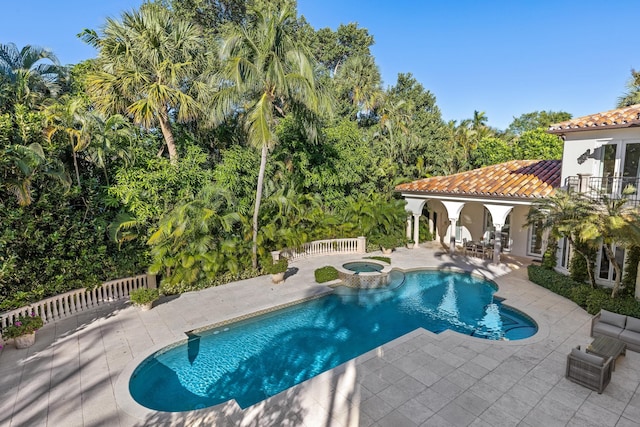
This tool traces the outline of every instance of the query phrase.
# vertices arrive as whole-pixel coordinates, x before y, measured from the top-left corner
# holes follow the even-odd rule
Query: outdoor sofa
[[[616,338],[625,343],[628,349],[638,352],[640,352],[640,319],[615,313],[602,309],[599,313],[592,318],[591,327],[591,336],[594,337],[599,335]]]

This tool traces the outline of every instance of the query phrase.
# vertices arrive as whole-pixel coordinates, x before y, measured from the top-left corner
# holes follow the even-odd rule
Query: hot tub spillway
[[[366,261],[356,261],[348,262],[337,268],[339,277],[342,281],[342,284],[349,287],[366,289],[373,288],[378,288],[387,286],[390,282],[389,274],[391,270],[390,265],[379,262],[368,260]]]

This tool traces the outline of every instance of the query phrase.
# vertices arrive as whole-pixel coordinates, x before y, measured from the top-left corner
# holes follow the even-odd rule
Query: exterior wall
[[[465,204],[461,212],[460,217],[462,229],[462,234],[461,238],[465,238],[468,240],[479,240],[483,237],[484,211],[485,209],[483,205],[479,203],[470,202],[470,203]]]
[[[591,174],[594,176],[599,176],[600,152],[599,147],[616,140],[640,140],[640,130],[635,128],[627,129],[607,129],[590,131],[568,132],[565,136],[562,164],[561,186],[564,186],[565,180],[568,176],[575,176],[579,174]],[[590,150],[590,154],[583,164],[579,164],[578,158],[584,154],[586,150]]]
[[[528,254],[529,236],[529,228],[524,225],[526,221],[526,216],[529,210],[529,206],[525,206],[519,205],[520,206],[515,206],[511,213],[511,222],[510,237],[512,241],[511,246],[511,251],[510,253],[516,256],[533,256]]]

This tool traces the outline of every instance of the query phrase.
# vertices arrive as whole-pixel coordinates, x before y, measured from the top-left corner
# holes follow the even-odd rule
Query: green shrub
[[[395,248],[395,247],[399,246],[398,240],[396,237],[392,236],[383,236],[378,239],[379,244],[382,248],[391,249]]]
[[[144,305],[153,302],[159,298],[159,293],[158,289],[144,288],[138,288],[140,289],[133,290],[130,294],[130,301],[137,305]]]
[[[391,263],[391,259],[389,257],[379,256],[372,256],[368,257],[365,257],[365,259],[370,259],[377,260],[389,264]]]
[[[571,299],[577,304],[582,307],[586,309],[588,299],[594,290],[588,285],[579,285],[572,288],[571,291]]]
[[[552,291],[553,292],[570,299],[572,299],[572,291],[574,287],[582,286],[582,284],[575,281],[569,277],[560,274],[552,270],[550,270],[538,265],[530,265],[528,268],[529,280]]]
[[[163,279],[161,283],[161,287],[163,295],[172,295],[205,289],[211,287],[223,285],[231,282],[253,278],[263,275],[265,273],[258,269],[248,269],[238,272],[239,273],[226,272],[218,274],[212,280],[202,280],[191,283],[183,282],[175,283],[171,283]]]
[[[542,267],[552,270],[557,264],[557,251],[558,245],[556,240],[550,240],[547,248],[543,255],[542,262]]]
[[[315,270],[314,275],[315,275],[315,279],[317,283],[323,283],[338,279],[338,271],[332,266],[326,266]]]
[[[603,309],[624,315],[640,318],[640,302],[636,300],[633,295],[620,295],[615,298],[611,298],[611,289],[603,288],[592,289],[589,285],[576,282],[569,277],[560,274],[552,270],[548,270],[538,265],[530,265],[528,268],[529,280],[558,294],[572,300],[582,307],[586,308],[587,312],[593,315]]]
[[[571,258],[569,269],[571,278],[575,281],[581,283],[589,283],[589,278],[587,270],[587,264],[585,258],[581,254],[574,252]],[[597,256],[595,249],[589,247],[583,244],[577,244],[579,250],[584,253],[589,257],[592,269],[595,263],[596,256]],[[596,273],[592,270],[592,274]]]
[[[622,281],[622,285],[627,293],[631,295],[635,295],[635,290],[637,274],[638,270],[638,264],[640,261],[640,246],[631,246],[627,251],[627,257],[624,270]]]
[[[31,334],[35,332],[43,326],[43,321],[41,317],[36,315],[32,313],[30,316],[19,316],[17,320],[12,324],[6,327],[2,332],[3,337],[8,339],[15,338],[19,336]]]
[[[266,273],[271,274],[277,274],[286,272],[288,268],[288,259],[282,258],[275,262],[266,262],[263,267]]]
[[[611,289],[596,289],[591,294],[587,300],[587,311],[591,314],[596,314],[602,309],[629,316],[640,318],[640,302],[636,301],[633,296],[618,296],[615,298],[611,298]]]

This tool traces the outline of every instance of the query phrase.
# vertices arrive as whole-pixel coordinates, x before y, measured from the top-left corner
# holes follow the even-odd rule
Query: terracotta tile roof
[[[403,192],[408,192],[476,196],[497,196],[517,198],[541,198],[553,193],[554,189],[560,185],[561,171],[561,160],[515,160],[453,175],[427,178],[396,186],[396,191]]]
[[[640,104],[635,105],[577,118],[551,125],[548,130],[549,133],[553,133],[560,134],[568,132],[591,130],[598,129],[640,126]]]

